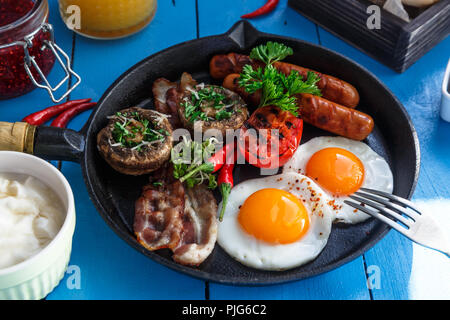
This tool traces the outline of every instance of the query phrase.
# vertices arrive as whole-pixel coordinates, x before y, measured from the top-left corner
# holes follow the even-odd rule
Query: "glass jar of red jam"
[[[54,102],[62,100],[68,93],[59,99],[55,99],[53,94],[72,74],[69,57],[54,43],[53,31],[52,26],[48,24],[49,9],[47,0],[0,0],[0,99],[8,99],[22,95],[38,87],[46,89]],[[66,77],[55,87],[51,87],[46,78],[57,59],[66,73]],[[58,53],[66,57],[67,63],[63,62]]]

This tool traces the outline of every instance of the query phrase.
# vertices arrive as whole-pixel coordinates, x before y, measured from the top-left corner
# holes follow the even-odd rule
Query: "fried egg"
[[[293,172],[246,181],[237,185],[233,188],[229,197],[223,220],[219,225],[218,236],[218,243],[228,254],[241,263],[250,267],[266,270],[284,270],[302,265],[316,258],[326,245],[331,231],[333,216],[327,202],[330,200],[320,188],[309,178]]]
[[[316,182],[327,194],[332,200],[328,203],[334,213],[335,221],[353,224],[365,221],[370,216],[343,203],[348,197],[363,187],[393,193],[393,175],[386,160],[379,155],[364,143],[341,137],[317,137],[300,146],[292,157],[284,166],[283,173],[294,172],[308,176]]]

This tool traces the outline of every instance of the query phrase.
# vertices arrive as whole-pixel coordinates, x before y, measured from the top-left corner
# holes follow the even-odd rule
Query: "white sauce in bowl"
[[[41,251],[57,234],[61,228],[65,218],[65,209],[63,203],[53,190],[41,181],[31,176],[20,174],[0,173],[0,269],[10,267],[26,260]]]

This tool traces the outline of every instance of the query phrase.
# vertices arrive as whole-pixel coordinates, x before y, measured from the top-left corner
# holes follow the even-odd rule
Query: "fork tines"
[[[356,192],[354,195],[348,196],[352,199],[358,202],[358,203],[346,200],[344,202],[352,207],[368,214],[382,221],[398,231],[402,233],[411,227],[411,224],[415,222],[421,213],[410,201],[398,197],[394,195],[376,190],[361,188],[361,192]]]
[[[410,239],[415,242],[443,253],[450,257],[450,242],[444,231],[440,226],[438,222],[434,220],[432,216],[426,214],[422,214],[409,200],[403,199],[391,194],[371,189],[361,188],[361,192],[357,192],[349,197],[357,202],[345,200],[345,203],[380,220]]]

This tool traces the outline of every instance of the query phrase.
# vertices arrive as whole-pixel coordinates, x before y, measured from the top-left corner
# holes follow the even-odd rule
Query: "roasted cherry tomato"
[[[274,169],[283,166],[292,156],[300,144],[303,130],[303,120],[295,116],[288,111],[284,111],[275,106],[266,106],[257,109],[246,122],[242,128],[240,134],[238,146],[240,151],[244,156],[247,162],[259,168]]]

